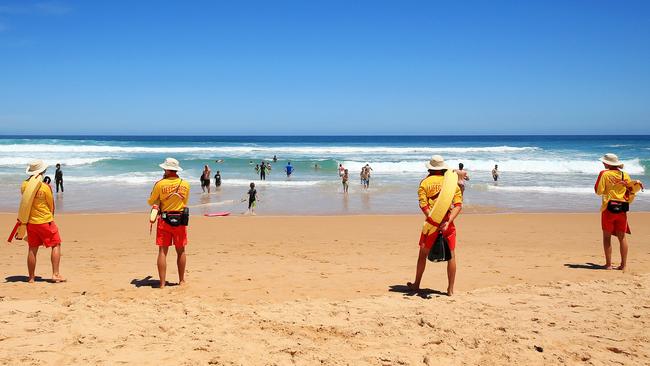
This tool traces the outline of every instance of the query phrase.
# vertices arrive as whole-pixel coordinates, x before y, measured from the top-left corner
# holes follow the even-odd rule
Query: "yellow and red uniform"
[[[158,204],[161,212],[182,212],[187,205],[189,198],[190,186],[188,182],[182,179],[175,175],[159,180],[153,187],[148,203],[150,205]],[[177,247],[184,247],[187,243],[187,226],[172,226],[160,218],[157,225],[156,245],[161,246],[169,246],[173,244]]]
[[[27,241],[30,247],[36,247],[42,245],[46,247],[53,247],[60,244],[61,240],[58,228],[54,222],[54,214],[55,206],[51,187],[48,184],[42,183],[34,197],[27,226]],[[23,193],[27,185],[27,181],[24,181],[21,186],[21,193]]]
[[[615,168],[601,171],[595,183],[594,188],[596,194],[602,196],[601,213],[601,224],[602,230],[610,233],[623,232],[630,232],[626,212],[617,213],[613,213],[607,210],[609,201],[629,202],[630,196],[630,189],[626,183],[631,181],[630,175]]]
[[[430,175],[422,180],[418,189],[418,194],[419,206],[423,212],[432,209],[442,189],[442,185],[444,180],[444,175]],[[453,222],[448,225],[447,230],[443,234],[448,241],[450,250],[454,250],[456,242],[456,229]],[[437,231],[434,231],[429,234],[422,233],[420,237],[419,246],[430,249],[437,236]],[[463,200],[461,188],[457,185],[456,188],[450,209],[457,206],[462,206],[462,200]],[[449,216],[449,212],[448,211],[443,221],[448,220]]]

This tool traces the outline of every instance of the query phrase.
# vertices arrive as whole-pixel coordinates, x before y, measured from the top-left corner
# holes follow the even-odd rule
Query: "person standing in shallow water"
[[[260,176],[260,180],[265,180],[266,176],[266,171],[267,169],[265,161],[260,164],[260,171],[259,169]]]
[[[211,171],[208,165],[205,165],[201,177],[201,186],[204,193],[205,193],[207,188],[207,193],[210,193],[210,187]]]
[[[464,193],[465,187],[465,181],[469,181],[470,179],[468,173],[464,168],[464,164],[463,163],[459,163],[459,168],[455,170],[453,170],[457,173],[458,177],[458,184],[461,189],[461,192]]]
[[[349,173],[348,169],[344,169],[344,172],[342,176],[341,177],[342,181],[343,189],[344,194],[348,194],[349,186]]]
[[[55,178],[56,193],[59,193],[59,187],[62,194],[64,192],[63,183],[63,173],[61,169],[61,165],[57,163],[56,165]]]
[[[218,170],[215,175],[214,177],[215,179],[215,187],[218,188],[221,186],[221,174],[219,170]]]
[[[494,182],[497,182],[499,177],[498,165],[495,165],[491,173],[492,173],[492,175]]]
[[[596,194],[602,196],[601,215],[601,226],[603,234],[603,245],[605,257],[605,263],[604,268],[609,270],[612,269],[612,250],[611,239],[612,235],[617,236],[620,247],[621,262],[617,269],[625,271],[628,251],[628,245],[626,234],[631,233],[627,219],[627,211],[636,185],[643,189],[642,181],[636,180],[632,180],[629,175],[621,170],[624,166],[615,154],[607,153],[600,160],[603,164],[606,170],[601,171],[596,181],[594,188]]]

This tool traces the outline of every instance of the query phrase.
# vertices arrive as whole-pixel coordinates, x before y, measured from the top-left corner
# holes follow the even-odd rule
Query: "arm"
[[[443,221],[440,226],[440,230],[445,232],[448,228],[448,227],[455,219],[460,213],[462,209],[462,204],[455,204],[453,208],[451,210],[449,214],[449,217],[447,221]]]
[[[449,213],[448,219],[442,222],[440,226],[440,230],[445,231],[449,228],[448,227],[455,219],[460,213],[462,209],[462,203],[463,199],[462,196],[462,192],[459,187],[457,187],[454,196],[452,203],[453,206]]]
[[[183,197],[183,205],[186,206],[187,206],[189,200],[190,186],[188,182],[185,181],[183,182],[186,189],[186,193]]]
[[[598,177],[594,186],[594,190],[597,195],[602,195],[604,192],[605,187],[604,182],[602,178],[604,174],[607,171],[601,171]]]
[[[160,192],[158,183],[156,183],[153,188],[149,198],[148,201],[148,205],[151,206],[159,202],[160,200]]]

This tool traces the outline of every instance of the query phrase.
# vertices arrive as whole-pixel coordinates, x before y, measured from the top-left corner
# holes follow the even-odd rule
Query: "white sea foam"
[[[562,187],[540,186],[505,186],[488,184],[486,186],[488,191],[507,192],[537,193],[562,194],[583,194],[594,195],[594,191],[593,187]],[[646,196],[646,192],[640,191],[637,195],[637,197],[641,197]]]
[[[162,172],[151,172],[149,173],[129,173],[114,175],[108,175],[104,176],[100,175],[88,176],[70,175],[66,175],[65,180],[67,182],[82,183],[102,183],[134,185],[138,185],[153,184],[162,177]]]
[[[161,172],[152,172],[148,173],[135,173],[100,176],[80,176],[66,175],[65,182],[84,183],[98,183],[136,185],[151,185],[161,178]],[[222,185],[233,186],[248,186],[253,181],[257,186],[268,187],[303,187],[314,186],[320,184],[327,183],[326,181],[310,180],[311,181],[288,180],[274,180],[270,179],[265,181],[241,179],[222,179]]]
[[[262,186],[263,187],[267,186],[274,187],[305,187],[328,183],[327,181],[309,180],[311,181],[285,180],[267,180],[263,181],[257,180],[235,179],[222,179],[222,185],[235,186],[249,186],[252,181],[258,187]]]
[[[62,164],[64,166],[74,166],[87,165],[95,163],[106,159],[108,158],[73,158],[51,159],[46,158],[44,161],[51,166],[53,166],[58,163]],[[35,159],[34,158],[23,156],[17,157],[0,157],[0,166],[25,166]]]
[[[593,195],[594,193],[593,187],[561,187],[539,186],[503,186],[487,185],[487,189],[490,191],[505,192],[518,192],[535,193],[570,194],[588,194]]]
[[[231,155],[253,155],[257,154],[274,155],[321,155],[325,154],[336,155],[361,154],[402,154],[425,153],[429,154],[438,153],[474,153],[478,152],[495,153],[508,153],[537,150],[538,148],[532,147],[493,146],[483,147],[423,147],[342,146],[215,146],[152,147],[138,146],[92,145],[29,144],[8,144],[0,146],[0,152],[22,153],[26,152],[33,153],[102,153],[110,154],[119,153],[150,153],[154,154],[175,153],[207,153]]]
[[[453,160],[446,161],[451,168],[456,168],[459,162],[463,162],[466,170],[470,172],[475,171],[491,171],[495,164],[497,163],[501,172],[562,174],[566,173],[583,174],[598,174],[603,168],[603,164],[597,161],[585,160],[563,160],[559,159],[549,160]],[[425,165],[425,161],[374,162],[346,161],[342,164],[352,172],[357,172],[368,162],[373,169],[373,174],[379,174],[386,173],[390,174],[395,173],[422,173],[426,171]],[[625,161],[625,171],[631,174],[644,174],[645,170],[638,158]]]

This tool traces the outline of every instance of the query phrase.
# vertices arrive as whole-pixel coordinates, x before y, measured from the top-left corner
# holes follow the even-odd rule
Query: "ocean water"
[[[20,182],[27,177],[24,172],[29,160],[41,158],[51,165],[46,175],[54,176],[54,164],[61,163],[64,171],[65,193],[56,196],[58,212],[144,212],[148,210],[146,200],[152,186],[163,174],[158,165],[167,157],[178,158],[184,170],[180,175],[192,184],[190,203],[194,214],[218,211],[244,212],[247,204],[242,201],[251,182],[256,183],[260,197],[257,214],[399,214],[419,212],[416,193],[419,182],[427,174],[424,164],[432,154],[441,154],[453,168],[462,161],[471,176],[465,194],[466,207],[479,211],[522,212],[560,211],[565,212],[597,211],[600,200],[593,192],[593,184],[602,166],[597,159],[607,152],[616,153],[624,162],[628,173],[650,185],[650,136],[367,136],[262,137],[46,136],[33,137],[5,136],[0,138],[0,212],[14,212],[18,206]],[[211,167],[213,176],[219,169],[223,178],[221,187],[203,195],[198,179],[205,164]],[[351,178],[349,195],[344,195],[337,172],[339,162],[349,169]],[[365,163],[373,167],[370,190],[363,190],[359,183],[359,171]],[[273,168],[266,181],[260,181],[253,166],[263,160],[272,163]],[[650,193],[638,194],[632,210],[650,211]],[[497,183],[493,182],[490,172],[496,163],[502,175]],[[284,167],[289,160],[296,170],[290,179],[285,176]],[[278,157],[277,163],[271,162],[274,155]]]

